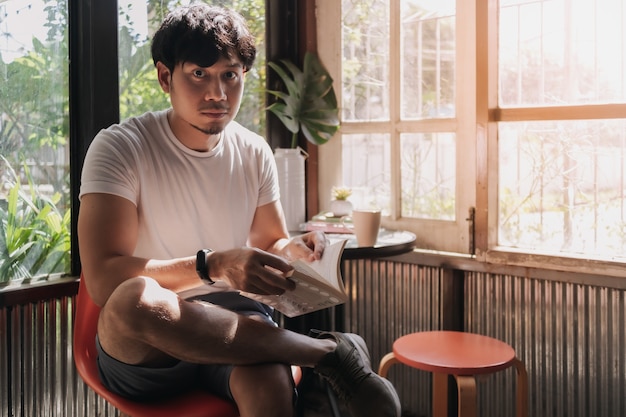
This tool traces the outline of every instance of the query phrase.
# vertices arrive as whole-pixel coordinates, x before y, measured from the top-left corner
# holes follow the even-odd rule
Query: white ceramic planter
[[[306,221],[305,188],[305,161],[308,155],[304,150],[299,147],[297,148],[276,148],[274,154],[277,167],[278,176],[281,198],[281,202],[285,215],[288,231],[300,231],[300,225]]]
[[[335,217],[345,216],[351,214],[352,210],[353,210],[353,206],[351,202],[347,200],[332,200],[330,203],[330,210]]]

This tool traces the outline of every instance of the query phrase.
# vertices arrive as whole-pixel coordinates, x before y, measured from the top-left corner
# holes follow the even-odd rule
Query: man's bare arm
[[[250,246],[259,248],[283,257],[289,260],[300,259],[306,259],[310,261],[321,258],[326,244],[326,238],[322,232],[312,232],[297,236],[290,239],[286,226],[282,209],[280,203],[277,201],[257,208],[250,234],[249,241]]]
[[[120,283],[129,278],[146,275],[156,279],[163,287],[178,291],[197,286],[201,283],[195,271],[195,256],[169,260],[152,260],[134,257],[133,253],[137,242],[138,218],[136,206],[124,198],[108,194],[95,193],[82,196],[78,221],[78,235],[80,255],[85,279],[90,295],[98,305],[104,305],[110,294]]]
[[[202,284],[195,270],[196,254],[191,254],[187,257],[165,260],[148,259],[132,256],[137,242],[138,217],[135,205],[123,198],[112,195],[93,193],[82,197],[78,226],[79,246],[85,279],[90,295],[98,305],[103,305],[116,287],[122,282],[130,278],[141,276],[148,276],[156,280],[160,286],[177,292],[196,287]],[[212,280],[222,280],[235,289],[262,294],[279,294],[293,287],[292,283],[284,279],[283,274],[292,269],[283,258],[262,250],[247,248],[233,248],[232,250],[211,253],[207,259]],[[275,234],[265,241],[276,241]]]

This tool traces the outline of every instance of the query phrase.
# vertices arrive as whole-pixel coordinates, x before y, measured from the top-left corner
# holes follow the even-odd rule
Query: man
[[[239,289],[260,294],[279,294],[294,287],[285,277],[290,271],[289,259],[320,259],[326,243],[322,233],[311,233],[289,240],[284,221],[272,153],[265,140],[234,122],[242,96],[245,74],[253,63],[256,52],[253,39],[240,15],[228,10],[197,4],[170,12],[153,38],[152,53],[161,89],[170,96],[171,108],[160,112],[150,112],[99,132],[89,149],[83,171],[78,231],[85,284],[93,300],[102,307],[98,328],[99,374],[108,389],[135,400],[150,400],[198,386],[235,401],[243,417],[294,416],[294,389],[289,365],[311,367],[333,386],[354,416],[400,416],[399,399],[391,384],[371,371],[365,342],[356,335],[322,332],[310,337],[281,329],[271,320],[272,309],[239,295]]]

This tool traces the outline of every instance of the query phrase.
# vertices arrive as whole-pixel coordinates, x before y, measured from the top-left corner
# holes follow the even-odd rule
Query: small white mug
[[[379,210],[354,209],[350,216],[352,220],[354,233],[359,247],[369,247],[374,246],[377,240],[381,221],[381,211]]]

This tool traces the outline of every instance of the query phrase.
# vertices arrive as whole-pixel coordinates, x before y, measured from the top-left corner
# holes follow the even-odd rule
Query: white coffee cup
[[[369,247],[374,246],[377,240],[381,221],[381,210],[366,210],[356,209],[352,211],[350,218],[352,219],[354,233],[359,247]]]

